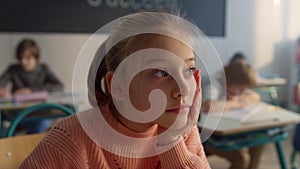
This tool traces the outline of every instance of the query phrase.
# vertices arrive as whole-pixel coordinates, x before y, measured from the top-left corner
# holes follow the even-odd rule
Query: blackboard
[[[107,23],[121,16],[135,12],[140,9],[143,10],[146,8],[156,7],[173,8],[172,3],[177,0],[0,0],[0,32],[55,32],[78,33],[93,33]],[[180,9],[181,13],[185,14],[187,18],[193,21],[209,36],[225,36],[225,0],[178,0],[177,5]],[[133,2],[133,4],[137,5],[135,9],[128,5],[126,10],[126,2]]]

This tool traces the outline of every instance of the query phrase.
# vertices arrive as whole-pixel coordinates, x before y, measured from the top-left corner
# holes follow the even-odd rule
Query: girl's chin
[[[180,129],[184,127],[185,126],[186,126],[187,121],[187,117],[185,118],[186,117],[183,117],[179,118],[177,120],[166,124],[167,123],[163,124],[157,124],[165,128],[167,128],[173,130]]]

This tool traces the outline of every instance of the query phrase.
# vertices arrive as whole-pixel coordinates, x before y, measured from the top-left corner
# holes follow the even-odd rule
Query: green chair
[[[249,131],[251,132],[233,134],[225,136],[213,136],[205,142],[205,144],[214,148],[218,150],[225,151],[232,151],[243,148],[248,147],[252,147],[262,145],[268,143],[275,143],[276,148],[281,168],[286,169],[286,165],[287,165],[283,150],[283,148],[281,144],[281,141],[286,140],[288,137],[288,133],[281,128],[279,127],[280,128],[265,129],[258,131]]]
[[[11,137],[14,135],[17,125],[22,121],[35,121],[43,119],[51,119],[68,116],[69,115],[75,114],[75,112],[68,108],[62,105],[50,103],[42,103],[44,104],[40,104],[32,106],[20,112],[12,122],[7,131],[6,136],[7,137]],[[35,116],[25,117],[28,115],[35,112],[41,112],[47,110],[56,110],[54,109],[62,111],[64,113],[56,114],[48,114],[39,116]]]
[[[295,129],[295,132],[293,141],[293,145],[294,149],[292,153],[291,160],[291,165],[292,169],[298,169],[298,166],[296,158],[297,154],[300,154],[300,124],[298,124]]]

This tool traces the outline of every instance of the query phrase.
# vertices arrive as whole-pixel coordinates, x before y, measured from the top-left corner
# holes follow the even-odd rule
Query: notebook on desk
[[[254,104],[242,109],[237,109],[228,111],[220,112],[212,112],[211,111],[210,116],[224,119],[228,119],[238,121],[242,123],[256,122],[258,121],[269,120],[273,120],[278,118],[280,118],[273,114],[278,108],[274,106],[260,102],[261,103]],[[272,114],[272,115],[270,114],[271,112]]]
[[[16,94],[13,96],[13,100],[16,102],[20,102],[18,103],[25,102],[29,102],[34,101],[43,102],[47,101],[48,96],[48,92],[44,91],[40,91],[42,92],[34,92],[26,94]]]

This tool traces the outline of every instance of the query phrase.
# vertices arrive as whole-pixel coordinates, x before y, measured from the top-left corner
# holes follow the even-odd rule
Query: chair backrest
[[[0,139],[0,169],[17,169],[21,163],[32,151],[40,141],[46,134],[47,133],[40,133],[38,134],[34,134],[17,136],[8,138],[4,138]]]
[[[291,169],[298,169],[299,163],[298,165],[297,158],[297,153],[299,156],[300,148],[300,124],[297,124],[295,129],[293,141],[293,145],[294,149],[291,155]]]
[[[297,124],[296,129],[295,127],[294,140],[293,138],[294,149],[300,152],[300,124]]]
[[[63,117],[70,115],[75,114],[75,112],[68,108],[62,105],[50,103],[42,103],[44,104],[40,104],[32,106],[20,112],[13,121],[7,131],[6,137],[12,137],[14,134],[16,128],[19,123],[26,118],[26,121],[35,121],[43,119],[47,119]],[[40,116],[26,117],[28,115],[35,112],[41,112],[47,110],[55,110],[53,109],[60,110],[62,113],[57,114],[59,113],[48,114]]]

